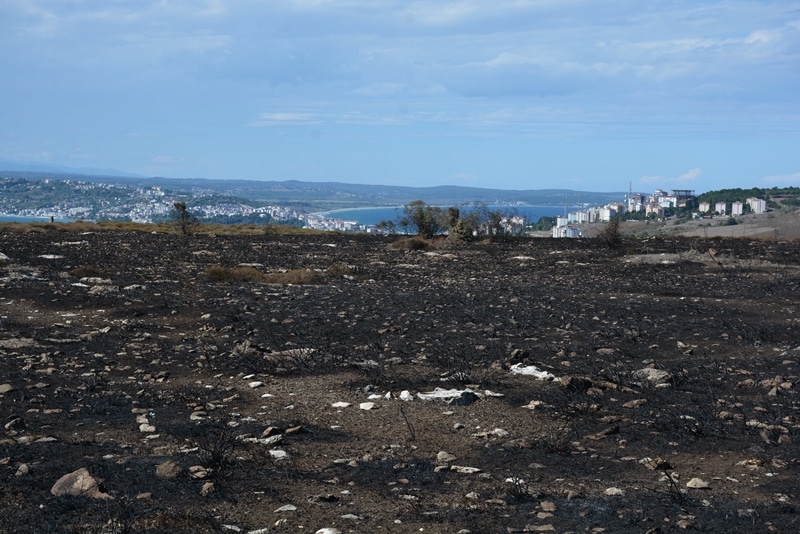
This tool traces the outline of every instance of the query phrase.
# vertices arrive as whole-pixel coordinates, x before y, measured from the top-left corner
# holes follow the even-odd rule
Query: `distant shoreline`
[[[311,213],[311,215],[314,215],[327,218],[333,218],[328,216],[328,214],[339,212],[352,211],[364,211],[368,210],[389,209],[401,209],[405,206],[400,205],[398,206],[373,206],[365,207],[343,208],[318,212]]]
[[[29,216],[21,216],[12,214],[0,213],[0,222],[17,222],[21,223],[32,222],[50,222],[50,217],[48,216],[43,217]],[[56,218],[54,222],[72,222],[68,219],[60,219]]]

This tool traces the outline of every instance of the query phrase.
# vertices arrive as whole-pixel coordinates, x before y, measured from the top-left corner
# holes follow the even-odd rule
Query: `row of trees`
[[[382,221],[376,226],[380,229],[392,232],[414,233],[425,238],[430,238],[436,235],[447,233],[453,239],[466,239],[475,235],[502,235],[513,232],[508,230],[508,225],[504,225],[504,220],[513,216],[513,211],[504,212],[499,210],[490,210],[486,204],[480,203],[459,207],[453,206],[445,208],[430,205],[421,200],[416,200],[404,205],[403,213],[396,221],[386,220]]]

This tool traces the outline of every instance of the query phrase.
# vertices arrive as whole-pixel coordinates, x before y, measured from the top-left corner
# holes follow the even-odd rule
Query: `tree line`
[[[383,231],[415,234],[424,238],[431,238],[437,235],[446,234],[453,239],[462,240],[477,236],[515,235],[521,233],[523,225],[511,225],[508,220],[515,215],[515,210],[492,210],[484,203],[475,203],[468,205],[444,207],[431,205],[422,200],[415,200],[404,205],[402,214],[395,220],[383,220],[376,226]]]

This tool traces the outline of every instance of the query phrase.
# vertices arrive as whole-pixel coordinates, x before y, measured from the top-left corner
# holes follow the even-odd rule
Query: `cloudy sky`
[[[800,185],[800,1],[696,0],[75,0],[0,0],[0,159],[77,167],[110,168],[150,176],[326,181],[423,186],[449,184],[510,189],[563,188],[606,191],[682,188],[700,191],[722,188]]]

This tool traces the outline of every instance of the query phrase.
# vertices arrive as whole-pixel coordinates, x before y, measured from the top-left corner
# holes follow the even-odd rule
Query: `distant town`
[[[743,215],[746,208],[749,213],[764,213],[767,209],[767,201],[753,197],[746,198],[746,202],[736,201],[729,202],[723,201],[715,202],[713,206],[707,201],[698,202],[694,190],[673,190],[669,192],[657,188],[652,194],[632,193],[622,202],[570,212],[566,218],[558,217],[553,228],[553,237],[581,237],[580,225],[601,222],[609,222],[615,218],[640,214],[647,218],[664,219],[674,214],[676,210],[690,211],[692,219],[730,216],[734,217]]]
[[[156,185],[149,187],[133,186],[117,183],[102,183],[69,179],[63,180],[48,179],[34,180],[15,177],[0,177],[0,215],[6,217],[33,218],[57,221],[129,221],[139,223],[155,223],[169,221],[177,202],[185,202],[192,215],[200,221],[233,224],[288,224],[318,230],[382,233],[387,231],[385,226],[362,224],[358,221],[326,216],[305,207],[278,205],[227,198],[210,189],[194,188],[189,192],[172,190]],[[764,213],[768,208],[768,201],[754,196],[730,201],[723,198],[715,202],[699,199],[693,190],[655,190],[651,193],[630,193],[618,201],[599,206],[582,207],[563,216],[544,217],[539,221],[529,221],[509,210],[499,223],[507,233],[521,234],[526,230],[552,231],[552,237],[581,237],[583,225],[608,222],[616,218],[666,219],[679,215],[685,218],[737,217],[747,213]]]

